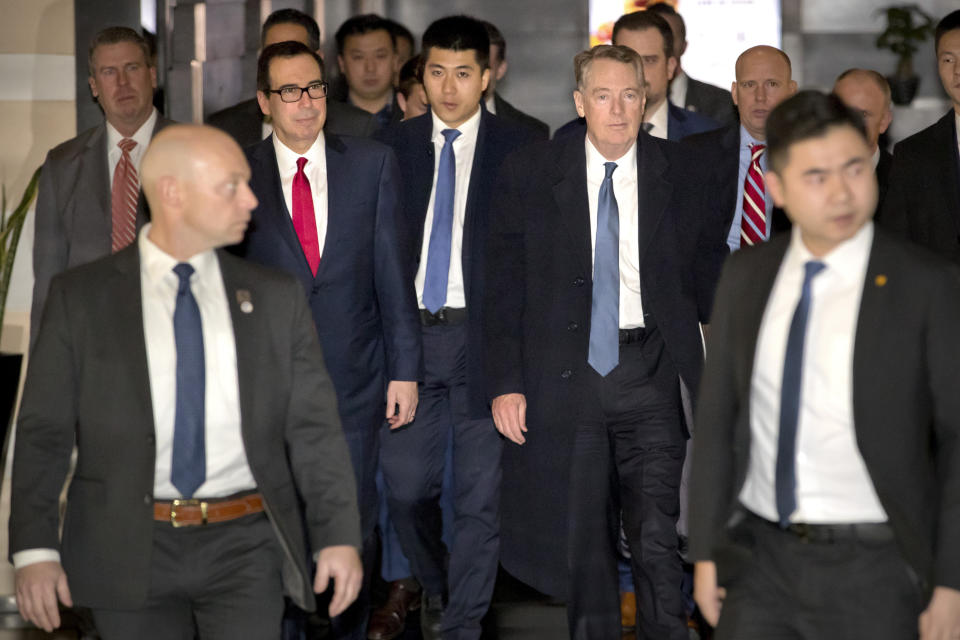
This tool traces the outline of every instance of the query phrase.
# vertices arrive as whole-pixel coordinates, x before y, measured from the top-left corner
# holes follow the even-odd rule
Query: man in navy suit
[[[643,63],[647,101],[643,116],[642,129],[657,138],[678,141],[688,136],[717,129],[720,125],[708,117],[695,112],[686,110],[671,103],[668,98],[668,87],[677,67],[677,61],[673,53],[673,34],[667,21],[661,16],[651,12],[643,11],[625,14],[618,19],[614,26],[612,39],[614,44],[627,46],[640,54]],[[585,123],[582,117],[562,126],[555,134],[555,139],[574,133],[582,136],[585,132]]]
[[[336,390],[339,409],[356,476],[366,559],[372,556],[372,540],[378,509],[375,475],[380,426],[385,418],[398,427],[412,419],[417,403],[417,381],[421,376],[420,334],[413,289],[396,224],[399,203],[397,163],[391,151],[381,144],[364,138],[338,137],[323,133],[326,86],[321,58],[300,42],[281,42],[265,48],[258,62],[258,99],[261,109],[274,120],[274,135],[245,150],[253,172],[251,186],[259,201],[243,243],[236,248],[242,256],[298,275],[309,301],[328,368]],[[360,602],[335,623],[346,632],[362,633],[366,602]]]
[[[501,441],[486,401],[482,328],[486,228],[494,178],[508,153],[526,142],[533,132],[488,113],[481,105],[489,77],[488,37],[484,24],[464,15],[437,20],[424,32],[422,80],[432,111],[402,124],[389,134],[400,163],[404,187],[403,236],[412,243],[410,253],[422,323],[425,373],[416,420],[406,428],[384,433],[382,461],[391,514],[406,553],[425,592],[422,617],[425,637],[439,639],[438,615],[443,638],[480,638],[480,622],[488,608],[496,575],[499,546],[499,498]],[[440,493],[447,443],[452,440],[452,481],[454,520],[449,558],[441,540]]]

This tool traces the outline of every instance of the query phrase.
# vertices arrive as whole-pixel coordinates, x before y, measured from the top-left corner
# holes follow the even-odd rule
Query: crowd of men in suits
[[[105,28],[89,46],[89,84],[105,122],[52,149],[43,167],[36,213],[31,352],[14,459],[10,546],[22,616],[49,631],[60,624],[59,605],[86,607],[102,638],[309,638],[323,624],[328,637],[389,640],[403,635],[408,612],[419,610],[423,637],[479,639],[499,568],[566,603],[571,638],[605,640],[633,626],[643,638],[687,639],[693,614],[721,638],[960,638],[960,407],[952,384],[960,375],[960,151],[960,10],[941,19],[936,32],[937,65],[953,107],[939,122],[898,144],[892,157],[878,142],[891,123],[889,85],[875,70],[846,69],[829,94],[798,90],[787,54],[767,45],[741,52],[730,92],[687,77],[680,62],[687,45],[683,18],[665,2],[619,18],[612,39],[574,58],[576,118],[556,131],[508,103],[495,89],[507,71],[506,42],[495,25],[465,16],[439,18],[416,40],[402,25],[372,14],[350,17],[336,32],[338,79],[329,78],[316,21],[295,9],[276,10],[263,23],[254,97],[210,116],[206,126],[173,124],[152,106],[156,75],[145,40],[127,27]],[[61,532],[59,500],[74,446],[78,451]]]

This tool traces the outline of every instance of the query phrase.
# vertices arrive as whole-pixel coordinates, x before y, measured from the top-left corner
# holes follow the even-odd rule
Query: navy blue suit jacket
[[[259,200],[243,243],[233,248],[240,256],[290,272],[300,280],[308,299],[326,362],[338,396],[339,410],[345,429],[352,429],[351,416],[370,416],[371,408],[383,406],[385,385],[387,380],[419,380],[422,376],[421,338],[413,282],[404,253],[405,242],[398,241],[399,175],[395,157],[387,147],[367,138],[325,135],[327,172],[328,222],[323,252],[316,277],[310,271],[284,200],[272,136],[245,150],[252,171],[251,188]]]
[[[713,130],[718,129],[721,125],[712,119],[692,111],[688,111],[668,102],[668,140],[679,141],[688,136]],[[582,135],[586,129],[585,118],[576,118],[557,129],[553,139],[558,140],[569,135],[578,134]]]
[[[486,242],[490,201],[495,180],[502,164],[509,153],[531,141],[535,132],[493,115],[481,106],[482,111],[467,200],[461,256],[468,316],[467,327],[467,385],[472,418],[490,417],[489,404],[486,399],[482,337],[482,310],[484,294]],[[378,136],[393,147],[400,164],[403,188],[402,236],[410,243],[406,252],[410,260],[411,284],[420,263],[425,220],[433,185],[435,168],[435,153],[432,141],[432,116],[429,111],[424,115],[401,123]]]

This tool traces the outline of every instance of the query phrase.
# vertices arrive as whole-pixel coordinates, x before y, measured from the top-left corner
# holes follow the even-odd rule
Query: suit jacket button
[[[574,332],[578,330],[579,328],[579,324],[575,321],[573,321],[569,323],[567,327],[568,331]]]
[[[151,505],[153,502],[153,498],[151,494],[145,494],[143,500],[145,505]]]
[[[560,373],[560,377],[563,379],[569,379],[572,375],[573,372],[569,369],[565,369]]]
[[[585,281],[582,277],[576,277],[573,282],[574,286],[579,287],[584,285]]]

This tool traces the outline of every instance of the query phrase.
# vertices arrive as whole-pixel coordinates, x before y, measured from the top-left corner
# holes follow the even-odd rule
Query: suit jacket
[[[889,186],[881,211],[881,222],[887,229],[930,248],[960,263],[960,162],[958,154],[954,112],[952,108],[946,115],[929,127],[895,145],[893,165],[890,171]]]
[[[48,151],[40,176],[36,206],[33,256],[34,284],[31,317],[31,344],[35,341],[50,281],[57,274],[71,267],[86,263],[111,253],[112,212],[111,207],[111,179],[107,157],[107,130],[105,121]],[[141,191],[137,214],[136,227],[138,231],[149,218],[149,212]],[[159,115],[154,130],[154,134],[173,122]]]
[[[592,288],[591,239],[583,137],[572,136],[546,143],[538,143],[513,155],[506,163],[495,192],[488,249],[485,319],[486,371],[490,398],[509,393],[526,394],[526,444],[504,448],[501,542],[501,562],[509,572],[546,593],[563,595],[567,587],[567,490],[570,480],[569,469],[578,408],[584,400],[581,380],[587,369]],[[708,321],[715,283],[727,252],[711,219],[703,214],[704,190],[685,188],[692,163],[680,146],[642,133],[637,142],[641,287],[646,318],[660,329],[669,357],[683,384],[692,391],[699,385],[703,352],[698,323]]]
[[[881,213],[883,205],[889,186],[889,179],[893,161],[893,155],[881,147],[877,166],[875,170],[878,184],[878,197],[877,210],[874,217],[875,222],[880,223]]]
[[[228,133],[244,148],[262,141],[263,114],[255,97],[210,115],[207,119],[207,123]],[[325,133],[337,135],[347,135],[369,137],[377,128],[377,123],[373,115],[351,105],[334,101],[328,101],[326,120],[324,126]]]
[[[687,76],[688,82],[684,108],[701,114],[724,126],[736,123],[740,120],[738,114],[729,90],[723,89],[710,84],[699,81]]]
[[[710,132],[695,135],[684,140],[683,144],[687,146],[700,169],[699,183],[711,185],[708,189],[713,196],[710,200],[714,216],[720,219],[725,242],[733,221],[735,207],[742,197],[743,186],[738,183],[739,165],[740,125],[736,123]],[[771,218],[771,235],[790,229],[792,225],[782,209],[775,205]]]
[[[85,606],[118,609],[141,607],[147,597],[153,536],[153,498],[155,459],[155,431],[142,313],[139,250],[134,246],[56,277],[51,285],[48,307],[29,366],[18,427],[13,470],[10,529],[10,553],[32,548],[59,549],[75,603]],[[287,594],[303,609],[314,608],[305,531],[314,550],[337,544],[361,544],[354,483],[331,384],[298,284],[290,277],[218,252],[235,335],[242,435],[247,458],[284,553],[283,580]],[[58,534],[59,500],[75,441],[79,449],[75,474],[69,489],[62,541]],[[241,312],[239,291],[254,304],[253,312]],[[298,500],[305,504],[305,520]]]
[[[960,345],[955,328],[960,324],[960,282],[957,270],[945,260],[899,240],[877,228],[871,249],[855,334],[853,360],[853,413],[857,444],[905,559],[912,565],[929,590],[932,584],[960,588],[960,518],[954,506],[960,499],[960,469],[955,462],[960,451],[960,394],[956,394],[956,381],[960,373]],[[725,526],[737,504],[750,459],[750,389],[756,344],[767,302],[791,237],[785,234],[761,246],[738,252],[730,256],[717,291],[703,382],[699,398],[690,503],[690,550],[695,561],[722,558],[726,541]]]
[[[371,407],[383,406],[385,385],[388,380],[419,380],[422,376],[421,331],[409,262],[404,253],[405,243],[398,237],[399,177],[395,156],[387,147],[371,139],[326,135],[328,222],[323,254],[315,277],[309,268],[284,200],[272,136],[245,150],[252,170],[251,188],[259,200],[243,243],[230,249],[240,256],[287,271],[297,276],[308,299],[330,374],[336,388],[341,416],[346,430],[371,428],[369,424],[353,424],[353,416],[369,416]]]
[[[494,96],[495,115],[503,119],[519,125],[527,127],[532,130],[534,139],[549,139],[549,126],[544,122],[519,110],[503,98],[495,91]]]
[[[667,139],[673,141],[679,141],[691,135],[714,130],[720,126],[709,118],[694,112],[682,109],[668,102],[668,132]],[[573,135],[582,136],[586,130],[586,122],[584,118],[576,118],[557,129],[554,135],[554,139],[560,139],[567,136]]]
[[[476,419],[489,418],[490,411],[486,396],[482,331],[487,236],[490,204],[495,178],[509,152],[527,143],[534,134],[532,129],[511,124],[488,112],[481,106],[482,111],[467,197],[461,257],[468,314],[466,356],[466,380],[472,417]],[[418,117],[404,122],[384,133],[384,140],[393,147],[401,168],[404,206],[400,234],[409,243],[405,253],[410,261],[408,272],[415,275],[420,265],[426,215],[434,182],[435,152],[431,138],[433,123],[430,111]]]

